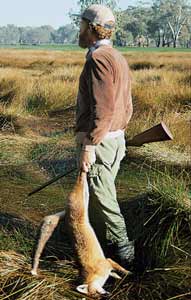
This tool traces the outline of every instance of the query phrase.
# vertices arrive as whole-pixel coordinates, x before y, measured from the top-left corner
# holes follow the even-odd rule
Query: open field
[[[41,263],[41,275],[34,280],[29,273],[32,249],[38,226],[45,215],[63,210],[67,196],[75,180],[75,173],[65,178],[31,197],[27,198],[28,193],[45,181],[75,166],[75,141],[74,136],[75,102],[78,86],[78,80],[84,61],[84,51],[73,51],[61,48],[43,49],[37,50],[35,45],[35,49],[0,49],[0,202],[0,287],[0,299],[36,300],[41,299],[53,300],[62,299],[83,299],[80,295],[74,291],[78,274],[70,247],[67,242],[53,241],[48,247],[48,255],[60,257],[53,262],[45,258]],[[128,154],[123,163],[116,183],[120,205],[125,216],[130,236],[137,242],[137,260],[140,265],[141,272],[136,277],[107,285],[112,294],[108,299],[131,300],[151,300],[190,299],[191,265],[191,183],[190,179],[191,167],[191,51],[148,51],[148,49],[128,49],[124,54],[132,70],[134,114],[126,132],[127,139],[162,121],[166,123],[174,137],[174,141],[149,144],[139,148],[128,146]]]
[[[19,45],[21,44],[15,45],[6,45],[0,44],[0,48],[9,49],[17,49],[24,50],[22,49],[39,50],[51,50],[56,51],[54,50],[65,51],[84,51],[77,45],[73,44],[69,45],[65,44],[51,44],[31,45]],[[182,48],[162,47],[156,48],[158,47],[118,47],[119,51],[128,52],[136,52],[134,51],[143,52],[190,52],[191,50],[190,48]]]
[[[12,122],[12,126],[16,125],[20,118],[37,118],[46,117],[72,105],[75,105],[75,100],[77,92],[79,75],[84,62],[84,52],[74,52],[44,51],[38,51],[24,50],[22,51],[1,49],[0,54],[0,112],[3,116],[11,118]],[[170,128],[174,136],[174,141],[170,144],[170,148],[174,146],[180,150],[184,151],[189,149],[190,145],[190,127],[191,83],[191,53],[176,52],[168,53],[156,53],[130,52],[125,55],[132,70],[133,84],[134,115],[128,129],[127,134],[129,136],[133,135],[163,120]],[[23,120],[23,127],[25,123]]]

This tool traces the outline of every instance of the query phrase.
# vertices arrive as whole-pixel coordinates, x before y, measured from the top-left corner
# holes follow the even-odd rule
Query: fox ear
[[[88,284],[83,284],[76,287],[76,289],[77,291],[84,294],[88,294]]]

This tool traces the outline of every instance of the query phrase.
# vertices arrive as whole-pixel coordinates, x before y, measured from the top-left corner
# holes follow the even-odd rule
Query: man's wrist
[[[82,149],[83,151],[90,152],[95,151],[95,146],[93,145],[84,145],[83,143]]]
[[[90,152],[95,151],[95,145],[93,145],[90,139],[86,136],[84,139],[82,149],[84,151]]]

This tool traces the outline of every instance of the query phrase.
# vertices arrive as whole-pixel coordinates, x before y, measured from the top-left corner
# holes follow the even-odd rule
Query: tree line
[[[76,43],[77,38],[77,29],[73,24],[69,24],[64,26],[59,27],[56,31],[52,26],[48,25],[46,25],[38,27],[29,27],[31,26],[23,27],[18,27],[12,24],[8,24],[7,26],[0,27],[0,44],[19,44],[23,45],[30,44],[36,45],[41,44],[71,44]]]
[[[120,46],[138,46],[147,47],[151,46],[162,47],[175,47],[179,46],[184,47],[191,48],[191,6],[188,0],[154,0],[150,5],[139,2],[139,4],[135,6],[128,6],[126,10],[119,10],[116,0],[79,0],[78,3],[79,7],[79,11],[83,11],[88,6],[93,3],[106,4],[112,8],[116,17],[116,30],[113,39],[115,45]],[[4,44],[75,44],[78,40],[78,20],[71,15],[71,23],[56,29],[49,25],[46,25],[38,27],[20,27],[10,24],[6,26],[0,27],[0,43]]]

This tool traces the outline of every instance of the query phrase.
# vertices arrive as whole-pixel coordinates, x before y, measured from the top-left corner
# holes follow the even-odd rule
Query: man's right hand
[[[95,164],[96,159],[95,152],[95,148],[91,148],[93,149],[89,151],[85,150],[82,150],[80,156],[80,169],[85,172],[88,172],[90,168],[90,167],[94,162]]]

